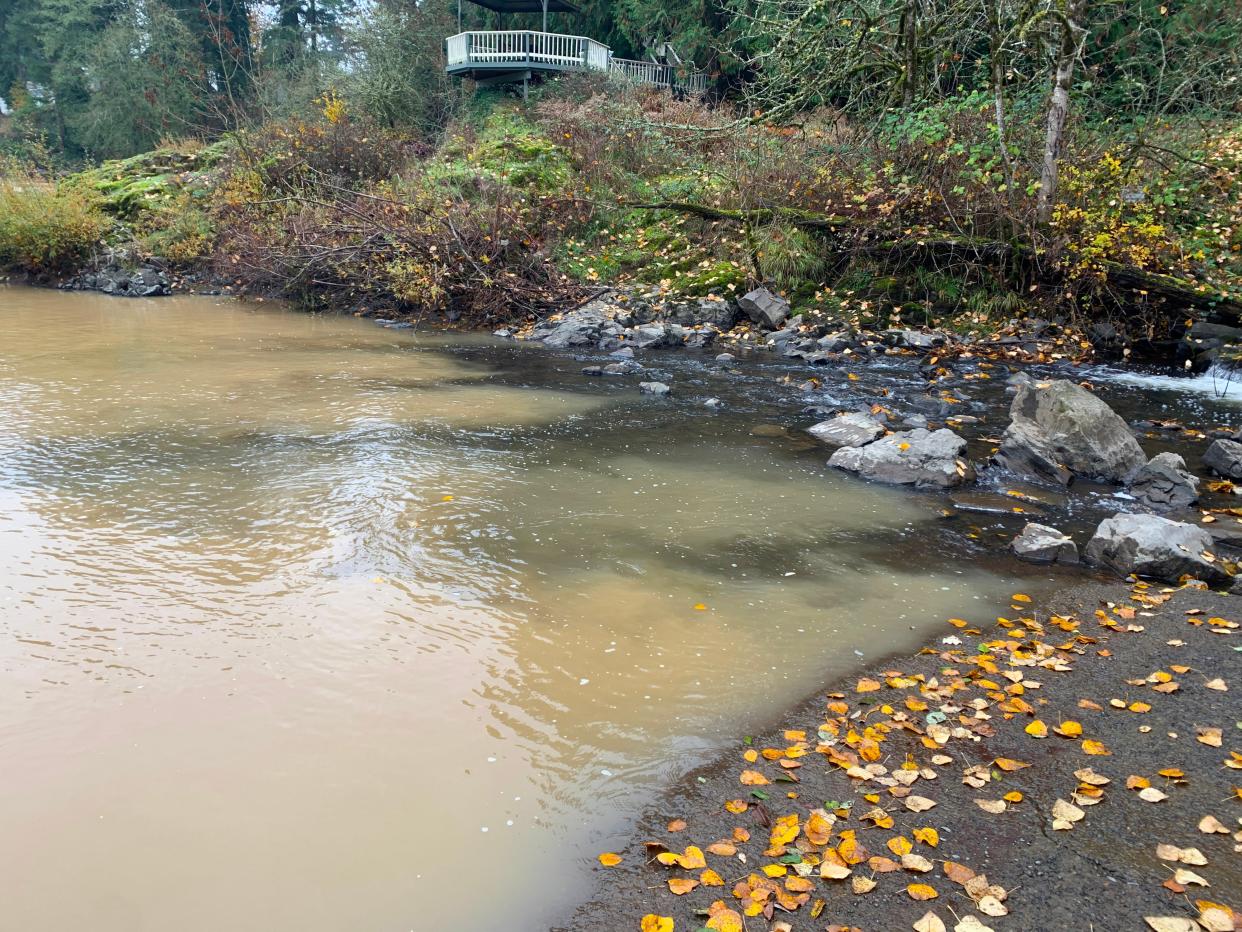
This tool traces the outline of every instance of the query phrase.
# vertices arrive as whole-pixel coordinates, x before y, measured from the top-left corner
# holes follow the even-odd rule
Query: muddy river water
[[[385,330],[362,320],[308,316],[203,297],[136,301],[8,287],[0,296],[0,929],[112,932],[250,930],[538,930],[582,896],[598,853],[623,836],[635,810],[669,780],[840,674],[924,639],[950,616],[993,618],[1015,583],[946,543],[936,499],[866,485],[823,468],[824,456],[766,428],[764,404],[740,393],[717,414],[680,395],[663,401],[578,373],[581,364],[534,347]]]

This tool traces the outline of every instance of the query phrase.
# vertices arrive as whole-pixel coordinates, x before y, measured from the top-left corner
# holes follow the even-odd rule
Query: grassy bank
[[[797,125],[772,126],[728,107],[711,107],[662,94],[578,80],[548,85],[527,105],[500,94],[479,93],[435,140],[407,136],[379,127],[330,94],[305,118],[267,124],[208,145],[184,143],[58,178],[29,164],[9,162],[0,181],[0,265],[50,280],[102,259],[157,263],[185,276],[315,307],[374,310],[391,316],[442,317],[476,327],[509,324],[546,314],[608,285],[640,281],[676,296],[735,295],[760,282],[781,291],[808,320],[831,318],[864,326],[897,322],[979,330],[1018,316],[1071,317],[1081,324],[1108,319],[1132,342],[1175,336],[1188,318],[1233,319],[1242,307],[1242,134],[1238,126],[1185,121],[1135,128],[1074,126],[1063,157],[1061,193],[1050,226],[1036,222],[1035,162],[1040,145],[1036,99],[1017,109],[1006,154],[997,146],[986,95],[969,94],[863,126],[827,109],[802,115]]]

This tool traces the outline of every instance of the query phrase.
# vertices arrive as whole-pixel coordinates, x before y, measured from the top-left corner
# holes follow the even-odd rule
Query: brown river
[[[208,298],[124,299],[0,286],[0,930],[108,932],[546,930],[588,890],[598,853],[620,842],[637,810],[666,783],[839,675],[926,638],[950,616],[991,619],[1013,586],[942,546],[935,500],[829,474],[820,451],[763,427],[765,411],[736,398],[717,415],[681,396],[651,400],[627,385],[582,378],[573,359],[485,338],[430,336]]]

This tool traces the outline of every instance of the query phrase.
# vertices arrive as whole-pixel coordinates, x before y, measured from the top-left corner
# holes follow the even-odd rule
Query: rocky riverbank
[[[1242,685],[1235,600],[1195,585],[1163,590],[1140,583],[1085,586],[1040,606],[1016,592],[1007,619],[949,619],[943,636],[913,657],[893,659],[808,701],[761,735],[744,737],[714,763],[686,776],[645,816],[629,844],[601,855],[596,893],[558,930],[572,932],[600,929],[675,932],[682,930],[934,930],[1083,929],[1227,930],[1241,928],[1242,791],[1235,786],[1242,764],[1233,695]]]
[[[873,482],[956,493],[951,503],[959,510],[1038,517],[1011,535],[1010,548],[1016,557],[1032,562],[1087,563],[1123,576],[1135,574],[1168,582],[1197,579],[1219,587],[1231,586],[1242,552],[1233,480],[1242,480],[1242,447],[1236,427],[1214,425],[1186,428],[1141,421],[1131,425],[1085,385],[1071,363],[1087,343],[1061,325],[1045,322],[1014,323],[1008,335],[969,336],[904,329],[865,331],[841,322],[790,317],[788,304],[760,288],[733,302],[713,297],[689,304],[661,302],[658,293],[610,294],[521,331],[499,330],[497,336],[533,342],[559,351],[606,355],[604,361],[582,367],[583,376],[632,380],[641,392],[663,396],[676,393],[657,350],[694,350],[726,378],[742,356],[780,358],[808,373],[796,387],[808,402],[801,408],[806,432],[822,444],[827,465]],[[1059,492],[1071,486],[1093,488],[1099,516],[1079,541],[1055,525]],[[922,391],[867,374],[899,360],[916,372]],[[972,392],[1002,379],[1007,399],[973,400]],[[1137,437],[1153,439],[1150,456]],[[1008,418],[997,411],[998,401],[1008,408]]]

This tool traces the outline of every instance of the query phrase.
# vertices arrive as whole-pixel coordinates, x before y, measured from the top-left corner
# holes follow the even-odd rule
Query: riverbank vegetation
[[[1238,17],[1228,4],[1038,0],[1031,2],[870,0],[849,10],[801,0],[710,6],[626,2],[586,4],[587,31],[626,52],[668,37],[713,69],[714,86],[704,101],[578,75],[542,85],[527,103],[502,91],[458,86],[444,75],[440,41],[457,29],[452,9],[441,0],[354,10],[341,4],[257,6],[208,0],[188,11],[147,0],[113,8],[83,2],[71,24],[49,0],[23,0],[1,16],[8,106],[0,213],[0,261],[11,269],[52,277],[89,262],[155,263],[193,280],[325,306],[498,325],[540,315],[627,279],[688,296],[735,294],[759,282],[782,290],[798,311],[872,323],[904,322],[975,328],[1023,314],[1109,321],[1131,341],[1164,337],[1195,317],[1235,318],[1242,310],[1242,123]],[[42,37],[34,47],[20,46],[24,29]]]

